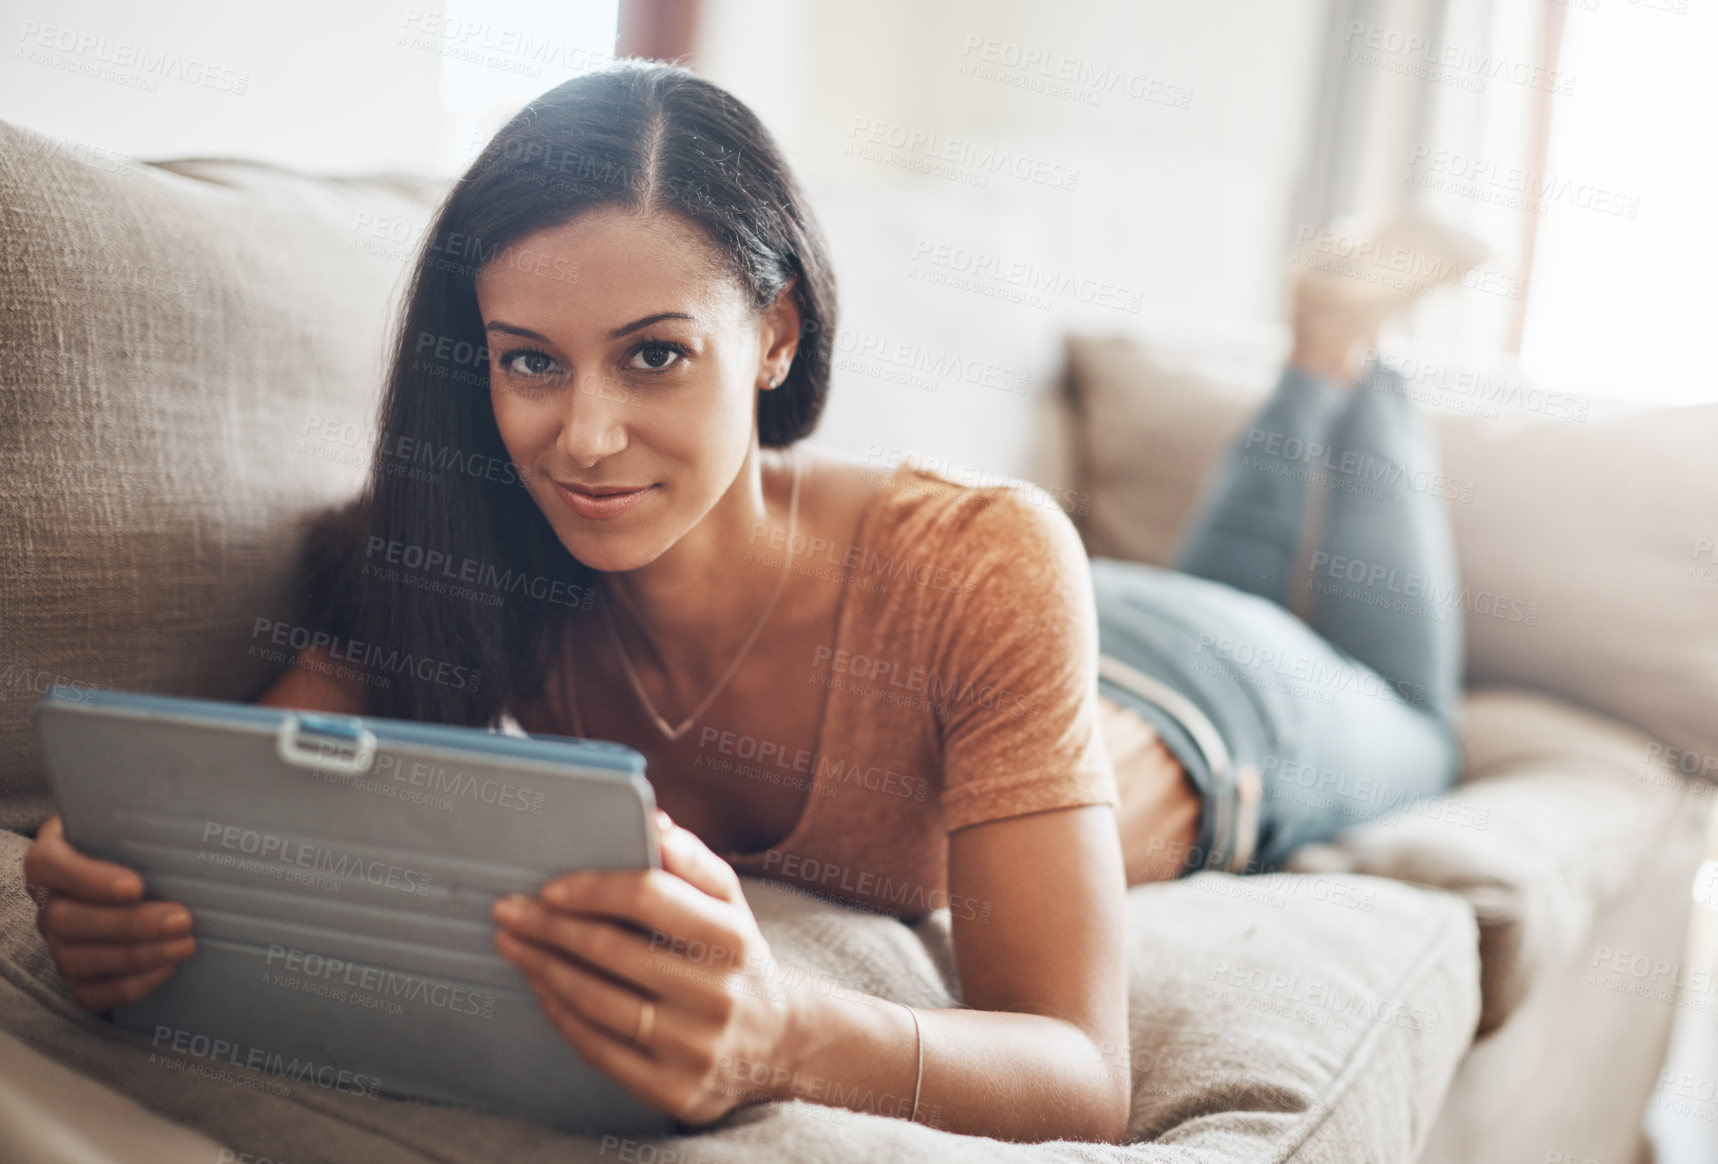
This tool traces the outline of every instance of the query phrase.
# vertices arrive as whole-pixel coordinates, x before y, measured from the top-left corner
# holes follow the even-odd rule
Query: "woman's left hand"
[[[711,1122],[744,1103],[771,1096],[752,1082],[767,1064],[767,1079],[792,1075],[781,1059],[792,1017],[792,996],[742,893],[736,871],[693,834],[657,812],[662,869],[570,872],[546,884],[538,898],[513,895],[495,904],[496,949],[525,974],[548,1018],[575,1049],[639,1100],[691,1125]]]

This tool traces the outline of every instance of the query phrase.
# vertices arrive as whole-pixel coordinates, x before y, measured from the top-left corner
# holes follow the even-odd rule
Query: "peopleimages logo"
[[[1332,446],[1255,426],[1248,430],[1242,445],[1248,454],[1242,465],[1268,472],[1279,472],[1276,462],[1287,461],[1326,471],[1328,475],[1318,479],[1344,492],[1357,492],[1367,496],[1381,497],[1383,487],[1403,489],[1462,502],[1471,502],[1475,494],[1475,482],[1421,469],[1409,470],[1395,461],[1356,450]]]
[[[432,879],[430,874],[311,842],[215,821],[206,821],[201,837],[206,849],[199,855],[206,860],[212,855],[206,847],[212,845],[258,859],[266,867],[268,862],[276,862],[344,881],[361,882],[419,896],[428,896]]]
[[[1235,994],[1217,995],[1231,1002],[1247,996],[1237,993],[1241,991],[1344,1019],[1352,1018],[1424,1033],[1436,1032],[1442,1018],[1437,1012],[1410,1006],[1336,983],[1328,983],[1287,973],[1269,966],[1230,962],[1225,959],[1216,961],[1212,973],[1213,984],[1219,988],[1233,988]]]
[[[284,662],[286,649],[296,652],[301,663],[306,651],[321,651],[336,663],[351,663],[352,667],[334,667],[335,674],[374,686],[387,685],[387,674],[410,676],[463,690],[476,690],[483,674],[479,670],[401,651],[265,617],[258,617],[253,621],[251,654]],[[255,645],[255,640],[263,635],[272,646],[283,649],[272,653]]]
[[[374,1097],[380,1093],[381,1081],[377,1076],[354,1072],[310,1059],[284,1055],[258,1047],[247,1047],[235,1042],[158,1024],[152,1035],[152,1046],[158,1050],[166,1049],[200,1059],[224,1063],[271,1075],[314,1084],[329,1090]]]
[[[1542,64],[1492,51],[1483,52],[1415,31],[1406,31],[1382,25],[1349,20],[1341,59],[1475,92],[1483,92],[1487,81],[1496,80],[1564,95],[1572,94],[1576,81],[1575,73],[1545,68]]]
[[[968,920],[989,922],[992,904],[944,888],[897,881],[883,873],[851,868],[772,848],[766,855],[764,869],[781,879],[827,892],[832,890],[900,907],[909,905],[914,912],[921,913],[946,908],[955,916]]]
[[[1501,595],[1488,590],[1478,590],[1457,582],[1445,582],[1431,576],[1318,550],[1313,553],[1310,570],[1339,582],[1346,582],[1417,601],[1400,609],[1438,615],[1459,607],[1471,613],[1532,626],[1538,624],[1540,603]],[[1326,587],[1315,587],[1322,593],[1334,592]]]
[[[428,583],[455,582],[483,588],[495,598],[514,593],[535,599],[586,610],[593,609],[595,589],[541,575],[533,576],[511,568],[499,569],[493,564],[418,545],[371,535],[367,539],[364,573],[399,581],[398,570],[385,571],[371,560],[379,557],[385,566],[420,572],[416,577]]]
[[[929,707],[947,713],[957,706],[970,705],[1014,715],[1036,716],[1041,709],[1038,698],[993,684],[981,685],[920,667],[903,668],[900,662],[820,645],[813,649],[813,669],[830,662],[830,670],[823,680],[825,686],[911,707]],[[819,681],[814,671],[812,682]]]
[[[13,661],[0,668],[0,688],[16,690],[22,688],[40,695],[45,695],[60,687],[62,696],[81,703],[101,689],[99,685],[68,677],[56,672],[29,667]]]
[[[902,773],[873,764],[831,758],[819,752],[796,748],[791,752],[778,742],[708,726],[701,729],[699,741],[700,754],[693,764],[719,771],[739,770],[741,774],[764,773],[773,768],[810,776],[794,785],[817,787],[826,795],[834,796],[839,785],[848,785],[907,799],[926,800],[931,792],[930,782],[923,777]],[[709,750],[756,765],[724,763],[708,757]]]
[[[911,259],[922,267],[910,268],[909,277],[935,283],[943,281],[929,276],[940,273],[965,276],[971,283],[951,282],[950,286],[981,291],[993,285],[1017,290],[1030,297],[1029,304],[1046,310],[1052,297],[1138,314],[1142,307],[1144,291],[1013,258],[998,253],[922,238],[916,240]]]
[[[844,152],[870,161],[881,161],[921,172],[965,181],[983,188],[991,176],[1000,175],[1052,188],[1072,191],[1078,187],[1079,170],[1057,162],[927,130],[859,116],[853,118]],[[894,156],[883,151],[898,151]]]
[[[449,475],[474,477],[498,484],[527,488],[533,470],[482,452],[464,450],[378,428],[374,425],[313,414],[307,417],[297,451],[317,458],[355,466],[368,466],[373,458],[389,473],[434,482]]]
[[[456,797],[525,814],[541,815],[546,793],[506,781],[486,772],[475,774],[458,769],[448,768],[428,760],[404,758],[394,753],[384,753],[376,758],[372,773],[376,780],[405,784],[430,796]]]
[[[496,996],[415,975],[349,961],[311,951],[271,944],[265,962],[271,973],[278,967],[284,976],[275,983],[355,1005],[369,1005],[369,999],[414,1002],[456,1013],[491,1019],[497,1002]]]
[[[839,570],[872,576],[886,583],[895,583],[904,579],[914,584],[936,590],[972,594],[977,588],[978,580],[966,572],[952,569],[932,561],[916,559],[899,559],[893,554],[885,556],[877,550],[849,542],[844,546],[825,538],[797,532],[790,544],[784,531],[760,523],[755,525],[748,541],[748,561],[757,557],[753,549],[761,539],[769,549],[778,552],[790,550],[792,557],[801,564],[808,560],[820,560]]]
[[[1427,295],[1438,283],[1447,282],[1471,290],[1518,300],[1524,297],[1526,283],[1520,278],[1503,272],[1486,270],[1476,265],[1463,266],[1453,258],[1433,252],[1424,252],[1378,239],[1349,235],[1333,229],[1302,225],[1297,228],[1295,242],[1298,251],[1290,258],[1295,264],[1336,274],[1347,278]]]
[[[1178,85],[1134,71],[1041,49],[969,34],[962,48],[962,74],[1098,106],[1105,95],[1120,95],[1180,109],[1188,109],[1194,92],[1191,86]]]
[[[1369,697],[1393,699],[1399,696],[1415,708],[1427,705],[1423,686],[1404,680],[1391,681],[1368,670],[1352,667],[1338,660],[1301,655],[1229,637],[1201,634],[1196,651],[1232,666],[1224,667],[1194,665],[1201,673],[1218,674],[1269,690],[1278,690],[1322,703],[1333,703],[1335,692],[1349,692]]]
[[[18,57],[103,79],[122,81],[153,93],[163,78],[241,96],[246,93],[251,73],[176,52],[66,26],[42,25],[33,20],[24,20],[18,39],[27,46]],[[34,48],[63,54],[58,61],[45,54],[23,55]]]

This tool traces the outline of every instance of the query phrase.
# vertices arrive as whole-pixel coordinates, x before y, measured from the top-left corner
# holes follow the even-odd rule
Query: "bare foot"
[[[1376,347],[1381,326],[1442,284],[1456,280],[1491,252],[1481,239],[1417,211],[1405,211],[1385,221],[1348,218],[1302,243],[1290,258],[1294,273],[1291,364],[1347,388],[1358,380]]]

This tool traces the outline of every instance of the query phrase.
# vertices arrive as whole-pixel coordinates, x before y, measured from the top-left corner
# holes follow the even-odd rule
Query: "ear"
[[[756,385],[761,390],[771,390],[784,382],[797,352],[801,330],[801,314],[795,293],[798,280],[797,275],[785,284],[774,301],[763,313],[760,322],[760,358]]]

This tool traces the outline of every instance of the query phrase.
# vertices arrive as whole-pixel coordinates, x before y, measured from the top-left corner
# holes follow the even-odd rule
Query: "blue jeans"
[[[1450,787],[1458,774],[1463,599],[1436,455],[1399,375],[1374,364],[1350,394],[1294,368],[1285,369],[1270,399],[1239,436],[1208,482],[1174,571],[1103,557],[1092,559],[1101,652],[1190,700],[1230,753],[1228,768],[1258,789],[1256,841],[1221,822],[1236,819],[1237,782],[1221,778],[1188,722],[1133,688],[1100,676],[1103,693],[1151,721],[1205,799],[1198,840],[1181,865],[1185,873],[1208,867],[1260,872],[1278,867],[1296,848]],[[1323,530],[1303,572],[1296,564],[1313,486],[1325,500]],[[1305,591],[1311,610],[1305,623],[1285,606],[1293,590]]]

